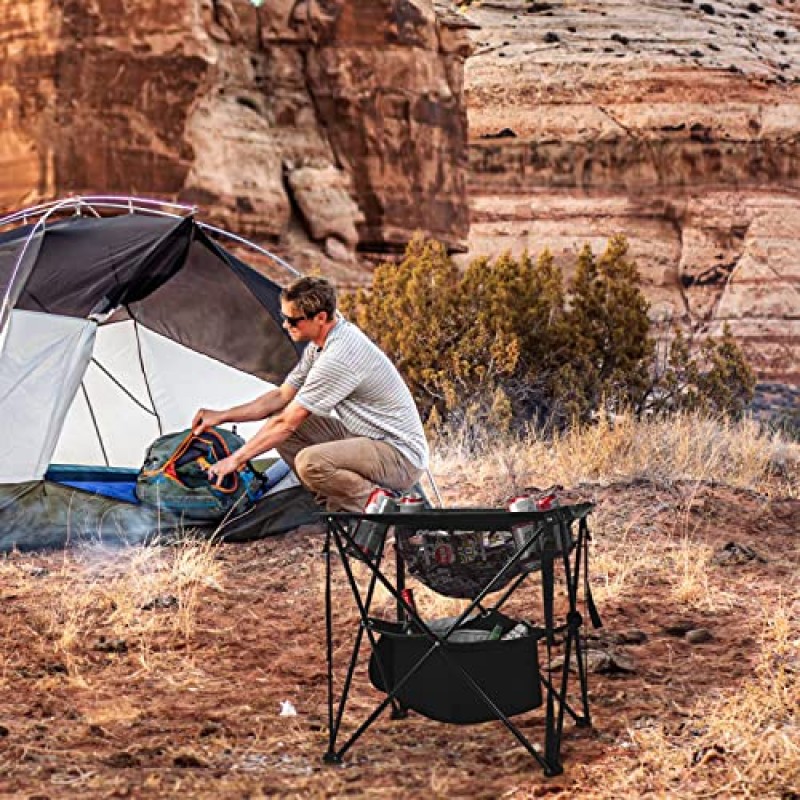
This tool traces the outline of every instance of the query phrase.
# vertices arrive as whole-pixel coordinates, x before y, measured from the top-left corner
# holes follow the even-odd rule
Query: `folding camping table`
[[[589,530],[586,518],[594,506],[588,503],[530,512],[477,508],[426,510],[413,514],[324,513],[327,529],[324,551],[326,563],[326,620],[329,741],[323,760],[336,764],[389,706],[393,719],[403,719],[410,709],[442,722],[461,725],[498,719],[550,777],[561,773],[560,747],[566,714],[579,726],[591,725],[581,607],[585,608],[596,628],[601,625],[589,586]],[[358,622],[343,680],[336,685],[343,664],[334,665],[333,568],[332,560],[341,564],[358,611]],[[338,744],[365,634],[370,647],[369,679],[385,696],[342,744]],[[404,590],[409,570],[435,591],[468,599],[467,607],[456,617],[426,621],[408,601]],[[359,551],[354,538],[360,523],[383,522],[395,533],[395,570],[386,569],[385,546],[372,559]],[[544,747],[538,750],[510,717],[543,706],[545,710]],[[540,600],[526,594],[527,617],[540,616],[536,625],[507,616],[501,609],[520,588],[534,589],[536,582],[541,586]],[[396,620],[379,619],[371,611],[378,583],[396,600]],[[361,587],[352,569],[356,560],[368,570]],[[573,668],[577,675],[577,699],[569,681]],[[538,666],[541,649],[546,657],[546,669]],[[562,599],[560,614],[556,609],[556,592]]]

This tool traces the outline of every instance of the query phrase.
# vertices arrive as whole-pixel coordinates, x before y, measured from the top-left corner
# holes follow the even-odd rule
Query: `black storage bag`
[[[539,629],[528,627],[529,635],[518,638],[464,642],[445,642],[424,663],[401,688],[396,697],[407,707],[431,719],[456,724],[472,724],[498,719],[497,715],[469,683],[453,661],[462,667],[507,717],[542,706],[542,695],[537,646],[541,633]],[[377,647],[370,659],[369,674],[372,684],[378,689],[387,693],[411,672],[432,645],[431,639],[420,633],[408,633],[400,623],[374,619],[371,624],[379,633]],[[463,624],[459,630],[493,630],[498,623],[505,633],[515,627],[519,622],[494,611]]]

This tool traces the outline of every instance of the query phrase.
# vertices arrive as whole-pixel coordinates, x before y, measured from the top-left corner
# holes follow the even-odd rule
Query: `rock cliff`
[[[353,261],[355,250],[378,254],[401,250],[416,229],[423,228],[456,249],[463,248],[469,224],[464,188],[467,162],[466,116],[462,101],[463,63],[470,49],[463,18],[456,15],[436,16],[431,0],[271,0],[257,8],[245,0],[73,0],[67,2],[0,0],[0,208],[10,209],[70,193],[133,193],[196,202],[220,223],[288,251],[306,267],[314,260]]]
[[[673,0],[581,2],[577,0],[485,0],[470,4],[465,15],[480,28],[473,32],[475,51],[467,64],[465,83],[470,129],[471,254],[550,248],[566,266],[584,241],[599,251],[610,234],[627,233],[657,317],[668,315],[701,332],[716,332],[728,322],[763,379],[800,384],[800,33],[800,3],[788,0]]]
[[[192,201],[216,222],[259,240],[305,269],[318,265],[342,279],[359,280],[359,259],[398,253],[417,228],[470,255],[550,248],[565,266],[584,241],[601,250],[609,234],[626,232],[657,316],[670,316],[702,334],[729,323],[764,380],[800,384],[800,4],[795,0],[471,0],[457,8],[446,0],[268,0],[256,8],[247,0],[0,0],[0,209],[8,210],[71,193],[133,193]]]

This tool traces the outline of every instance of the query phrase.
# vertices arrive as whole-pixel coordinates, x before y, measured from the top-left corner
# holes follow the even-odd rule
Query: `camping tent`
[[[219,242],[223,236],[270,256],[254,244],[197,221],[192,208],[139,199],[81,197],[44,205],[0,219],[0,419],[4,420],[0,448],[0,551],[55,546],[83,537],[134,541],[180,529],[185,522],[137,505],[131,486],[148,444],[160,434],[187,428],[198,405],[223,407],[245,401],[281,381],[296,362],[300,352],[280,326],[279,286],[232,254]],[[289,506],[267,502],[230,526],[228,537],[247,538],[307,521],[312,506],[296,495]],[[274,483],[289,470],[280,461],[267,475]]]

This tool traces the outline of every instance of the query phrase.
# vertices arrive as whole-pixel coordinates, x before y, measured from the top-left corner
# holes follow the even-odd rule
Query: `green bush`
[[[729,326],[725,323],[721,339],[708,338],[703,341],[696,356],[692,356],[690,344],[679,330],[673,332],[667,362],[660,368],[656,365],[654,369],[655,377],[651,388],[646,397],[646,408],[655,411],[700,411],[738,417],[753,399],[756,382],[755,376],[732,335]]]
[[[476,423],[495,431],[530,421],[560,427],[571,420],[587,420],[597,413],[633,409],[637,414],[695,408],[737,416],[753,398],[754,376],[726,327],[720,341],[706,340],[694,356],[689,343],[679,332],[671,332],[666,356],[659,359],[637,270],[629,258],[626,238],[614,236],[599,257],[587,245],[578,255],[574,277],[569,285],[547,250],[534,260],[525,252],[517,259],[506,253],[494,259],[476,258],[462,273],[440,243],[417,236],[409,244],[399,264],[384,264],[375,269],[372,286],[342,298],[342,310],[384,350],[403,374],[430,428],[448,424]]]

